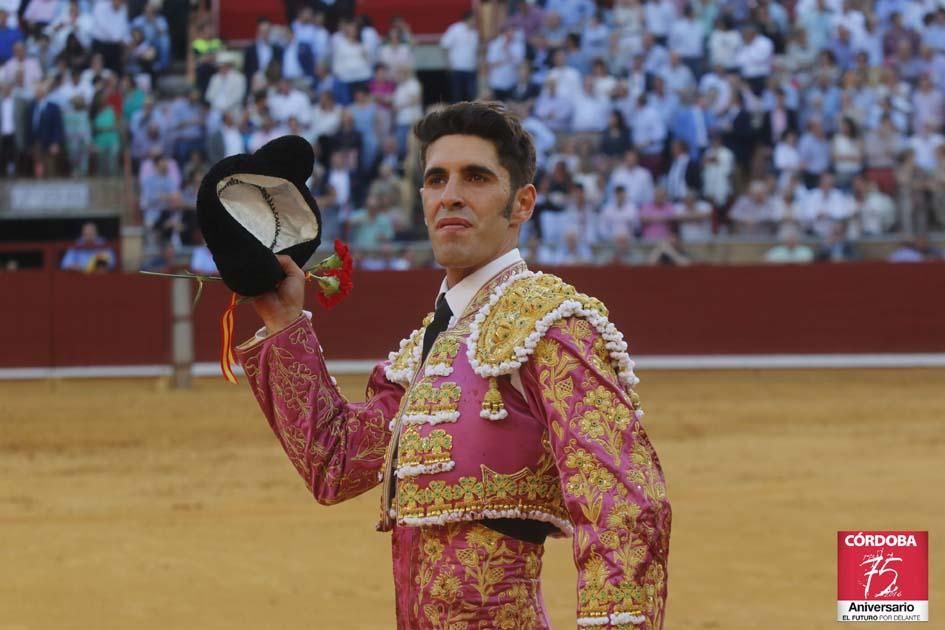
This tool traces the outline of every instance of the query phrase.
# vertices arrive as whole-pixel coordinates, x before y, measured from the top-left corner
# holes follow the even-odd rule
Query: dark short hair
[[[533,182],[536,170],[536,154],[531,136],[522,126],[519,119],[500,102],[475,101],[455,103],[429,113],[414,125],[414,133],[420,142],[420,154],[421,170],[425,169],[427,151],[430,145],[441,137],[449,135],[467,135],[476,136],[492,142],[496,149],[500,164],[509,172],[512,189],[516,190]]]

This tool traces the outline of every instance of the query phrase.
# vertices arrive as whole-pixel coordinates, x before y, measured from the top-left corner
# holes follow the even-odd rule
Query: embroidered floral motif
[[[431,474],[450,470],[456,465],[451,458],[453,439],[449,433],[441,429],[432,430],[428,435],[421,437],[417,425],[410,425],[405,428],[401,434],[398,449],[399,450],[397,476],[401,478],[423,474]]]
[[[502,518],[507,517],[530,518],[551,523],[567,534],[573,530],[561,500],[561,493],[554,463],[549,454],[541,458],[535,471],[524,469],[512,474],[500,474],[483,465],[481,477],[464,476],[454,483],[438,480],[431,481],[425,488],[406,479],[398,483],[395,510],[399,523],[416,526],[486,518]]]
[[[501,534],[478,523],[451,523],[444,526],[427,527],[419,529],[420,567],[414,580],[418,590],[413,611],[421,627],[439,630],[543,630],[547,628],[539,587],[542,548]]]
[[[261,342],[237,348],[253,392],[289,459],[318,501],[327,504],[336,503],[355,496],[375,486],[390,438],[386,425],[403,395],[403,389],[386,381],[378,370],[373,373],[368,385],[370,395],[364,403],[347,403],[325,370],[319,344],[308,321],[301,321]]]
[[[459,339],[453,334],[441,334],[433,345],[427,359],[424,374],[429,377],[434,376],[450,376],[453,371],[452,364],[459,351],[460,343]]]
[[[534,360],[528,365],[545,401],[553,450],[557,456],[565,500],[574,520],[575,558],[578,569],[578,625],[584,627],[628,628],[656,630],[662,627],[665,596],[665,570],[671,515],[661,470],[641,423],[632,411],[639,398],[606,368],[602,350],[612,353],[596,324],[590,332],[575,318],[560,321],[535,347]]]
[[[455,383],[449,382],[441,383],[438,387],[429,382],[419,382],[409,391],[402,421],[406,424],[436,424],[444,422],[455,422],[459,417],[458,407],[462,392],[460,386]]]

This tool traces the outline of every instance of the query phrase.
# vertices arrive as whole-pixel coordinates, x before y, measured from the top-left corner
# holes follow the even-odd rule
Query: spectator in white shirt
[[[275,89],[270,91],[267,99],[270,113],[274,121],[284,125],[290,117],[294,116],[302,126],[307,126],[311,123],[312,107],[309,96],[302,91],[293,87],[291,81],[287,78],[281,78]]]
[[[564,47],[569,33],[569,28],[562,20],[560,14],[553,10],[544,12],[544,36],[546,41],[549,46],[556,49]]]
[[[600,12],[593,12],[588,19],[581,36],[581,47],[589,59],[606,58],[610,45],[610,41],[611,33]]]
[[[592,69],[590,78],[593,80],[593,88],[595,95],[601,98],[610,99],[617,85],[617,79],[607,72],[606,63],[601,59],[595,59],[592,65]]]
[[[573,98],[562,95],[554,78],[549,77],[535,102],[534,113],[551,131],[565,131],[569,129],[573,113]]]
[[[0,177],[6,177],[15,173],[18,157],[18,149],[16,139],[17,126],[16,121],[17,98],[14,94],[10,83],[2,82],[0,86]]]
[[[638,149],[646,164],[661,164],[663,151],[668,133],[668,127],[658,108],[645,93],[639,97],[637,103],[637,108],[631,119],[631,135],[633,143]]]
[[[534,141],[536,153],[536,164],[539,169],[545,168],[548,155],[555,145],[557,139],[552,129],[534,112],[530,114],[526,107],[520,115],[522,115],[522,127],[531,134]]]
[[[392,105],[394,112],[395,134],[401,156],[406,153],[408,137],[414,124],[422,117],[422,86],[415,76],[412,70],[402,67],[396,73],[397,84],[393,96]]]
[[[488,69],[488,78],[489,86],[496,100],[505,101],[511,94],[517,82],[517,67],[525,61],[525,44],[523,36],[510,25],[506,24],[501,34],[490,42],[487,51],[486,61]]]
[[[936,150],[945,140],[941,134],[939,134],[935,128],[928,124],[909,140],[909,146],[914,152],[915,158],[915,162],[918,168],[927,173],[931,172],[937,167]]]
[[[642,35],[640,53],[644,59],[644,69],[650,75],[662,75],[669,64],[669,54],[666,48],[658,42],[656,37],[652,33],[646,32]]]
[[[852,202],[854,206],[854,216],[858,219],[854,224],[853,232],[856,237],[865,236],[880,236],[890,232],[896,221],[896,208],[892,199],[881,192],[876,184],[861,176],[854,179],[852,190]]]
[[[652,201],[654,197],[654,182],[651,172],[639,165],[639,157],[636,150],[631,149],[625,153],[623,162],[613,170],[607,187],[615,192],[618,187],[623,187],[626,193],[628,201],[638,207]]]
[[[644,16],[646,31],[652,34],[657,43],[661,45],[666,45],[671,28],[676,17],[676,4],[671,0],[650,0],[644,6]]]
[[[863,171],[863,145],[855,124],[851,119],[844,117],[840,123],[840,129],[833,139],[831,145],[832,159],[836,182],[842,190],[849,190],[854,177]]]
[[[940,91],[934,87],[930,76],[926,73],[921,76],[919,80],[918,88],[913,95],[913,129],[922,129],[929,126],[935,129],[941,129],[945,116],[945,99]]]
[[[214,163],[226,157],[246,152],[246,148],[244,136],[237,123],[238,115],[229,110],[223,112],[220,125],[208,138],[208,159],[210,163]]]
[[[562,214],[563,224],[575,227],[581,242],[593,246],[598,240],[599,206],[595,204],[588,194],[585,185],[580,182],[575,182],[571,188],[568,201]]]
[[[737,56],[743,44],[742,36],[735,28],[731,16],[723,15],[716,21],[715,26],[708,38],[708,54],[709,60],[713,67],[720,67],[727,71],[735,71],[739,70]]]
[[[599,221],[600,231],[600,240],[609,243],[613,242],[616,236],[632,236],[639,226],[639,209],[630,199],[624,186],[618,184],[614,189],[614,195],[612,200],[604,206],[601,212]]]
[[[712,206],[709,202],[699,199],[695,191],[689,190],[682,201],[674,205],[674,218],[679,226],[679,236],[683,242],[704,242],[712,239]]]
[[[281,76],[297,82],[311,83],[314,78],[315,59],[314,54],[309,44],[298,39],[292,30],[287,29],[286,32],[284,48],[282,57]]]
[[[691,71],[694,77],[702,76],[703,69],[704,47],[705,34],[702,24],[694,19],[691,5],[687,3],[683,9],[681,18],[675,21],[670,30],[668,46],[670,52],[676,53]]]
[[[471,11],[467,11],[464,15],[463,20],[452,24],[446,31],[440,41],[440,45],[446,52],[450,74],[451,102],[468,101],[476,100],[477,95],[476,75],[477,71],[477,58],[479,42],[479,36],[476,24],[475,14]]]
[[[360,40],[367,50],[369,59],[372,64],[376,61],[379,49],[383,42],[382,38],[374,26],[372,18],[368,15],[361,15],[356,18],[356,23],[360,36]]]
[[[224,112],[239,107],[243,101],[246,91],[246,79],[244,75],[234,69],[233,53],[223,53],[218,56],[218,72],[211,77],[205,97],[211,108],[218,116]]]
[[[346,86],[345,92],[346,96],[342,104],[346,105],[352,101],[355,89],[366,87],[373,74],[371,59],[368,49],[359,39],[357,24],[352,20],[346,20],[342,26],[342,30],[332,38],[332,74]]]
[[[291,27],[296,39],[302,43],[308,44],[312,52],[316,66],[327,61],[331,53],[330,35],[324,27],[324,14],[320,12],[315,14],[310,6],[302,6],[297,17],[292,23]]]
[[[313,112],[310,133],[316,140],[323,137],[327,138],[332,136],[340,129],[341,116],[343,108],[336,103],[333,93],[330,91],[324,91],[320,93],[318,105]]]
[[[597,95],[594,90],[594,79],[586,76],[582,91],[573,101],[573,115],[571,125],[572,131],[579,133],[594,133],[596,138],[607,127],[611,108],[609,100]]]
[[[848,195],[834,187],[834,176],[830,173],[824,173],[821,177],[819,186],[806,194],[802,209],[802,220],[806,226],[821,238],[825,238],[831,231],[835,223],[845,223],[853,218],[855,207]]]
[[[25,43],[20,41],[13,44],[13,56],[0,67],[0,78],[3,82],[12,84],[24,94],[32,95],[43,78],[42,68],[36,59],[27,56]]]
[[[334,199],[338,206],[345,208],[351,200],[352,182],[351,174],[346,165],[344,157],[341,153],[336,152],[332,157],[329,171],[327,177],[327,187],[333,190],[335,194]]]
[[[784,188],[783,184],[796,175],[800,174],[801,168],[801,159],[797,147],[797,134],[794,130],[789,128],[783,132],[780,141],[776,144],[773,155],[773,164],[777,173],[779,173],[779,188]]]
[[[756,180],[751,183],[747,194],[742,195],[735,203],[729,215],[730,220],[737,234],[741,236],[758,237],[767,237],[773,234],[772,224],[776,218],[775,204],[767,184],[761,180]]]
[[[669,65],[666,67],[662,76],[665,82],[666,88],[672,93],[678,95],[692,91],[695,87],[695,79],[693,73],[688,66],[683,64],[679,54],[675,52],[671,52],[669,58]]]
[[[558,94],[562,97],[568,99],[573,99],[581,92],[582,86],[582,79],[580,73],[574,68],[568,65],[565,50],[558,49],[554,54],[552,61],[552,67],[548,73],[548,79],[553,79],[556,85]]]
[[[130,41],[131,37],[127,7],[124,0],[97,0],[92,12],[93,36],[92,48],[94,52],[98,52],[103,55],[105,66],[117,74],[121,74],[123,70],[123,53],[124,45]]]
[[[732,180],[734,170],[735,160],[733,152],[722,143],[722,134],[714,130],[710,135],[710,146],[702,157],[703,171],[702,169],[703,193],[719,210],[726,209],[733,193]]]
[[[770,39],[757,32],[757,27],[752,24],[747,24],[743,29],[744,45],[736,56],[741,75],[746,81],[755,95],[760,96],[766,87],[774,53],[773,45]]]
[[[247,144],[247,148],[249,152],[254,152],[267,143],[283,134],[281,130],[269,114],[264,112],[262,115],[262,120],[259,128],[250,135]]]
[[[401,68],[413,71],[415,67],[415,59],[413,49],[409,42],[403,39],[402,31],[398,28],[391,28],[388,33],[387,41],[380,46],[378,53],[378,60],[389,68],[392,73],[396,74],[397,70]]]
[[[66,43],[70,35],[74,35],[80,44],[87,49],[91,47],[93,32],[93,25],[92,16],[87,13],[83,13],[78,0],[71,0],[68,4],[66,11],[50,23],[44,31],[52,38],[50,43],[51,53],[56,57],[66,48]]]
[[[706,109],[718,118],[723,116],[732,104],[732,87],[726,76],[725,69],[717,65],[713,70],[703,75],[700,80],[698,90],[706,105]]]
[[[557,266],[587,265],[593,261],[593,255],[589,243],[581,238],[579,229],[572,225],[564,228],[561,237],[561,243],[556,247],[549,247],[544,244],[538,249],[537,262],[542,265]]]

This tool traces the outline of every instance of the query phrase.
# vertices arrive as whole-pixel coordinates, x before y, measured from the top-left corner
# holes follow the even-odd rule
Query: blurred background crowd
[[[255,150],[280,134],[299,134],[311,142],[318,160],[309,183],[324,216],[324,242],[341,237],[352,245],[363,268],[400,269],[431,264],[418,197],[417,151],[410,127],[436,103],[481,98],[500,99],[521,116],[539,151],[538,207],[522,238],[523,255],[537,264],[688,264],[717,242],[763,243],[760,257],[773,263],[854,260],[869,239],[896,239],[890,259],[906,261],[942,257],[928,238],[945,229],[945,3],[940,0],[608,0],[482,1],[437,37],[447,79],[435,86],[418,78],[415,38],[407,21],[395,18],[382,33],[348,1],[287,1],[285,25],[260,17],[252,42],[222,42],[205,7],[180,0],[0,0],[0,172],[8,178],[128,175],[134,183],[137,218],[145,229],[145,268],[214,271],[196,228],[194,207],[198,185],[208,166],[228,155]],[[90,222],[75,248],[62,265],[107,270],[116,264]]]

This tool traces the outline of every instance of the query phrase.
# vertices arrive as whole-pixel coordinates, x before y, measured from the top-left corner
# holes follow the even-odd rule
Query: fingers
[[[304,281],[305,275],[303,271],[299,267],[292,258],[286,255],[277,255],[276,258],[285,273],[287,277],[293,277],[298,278]]]

